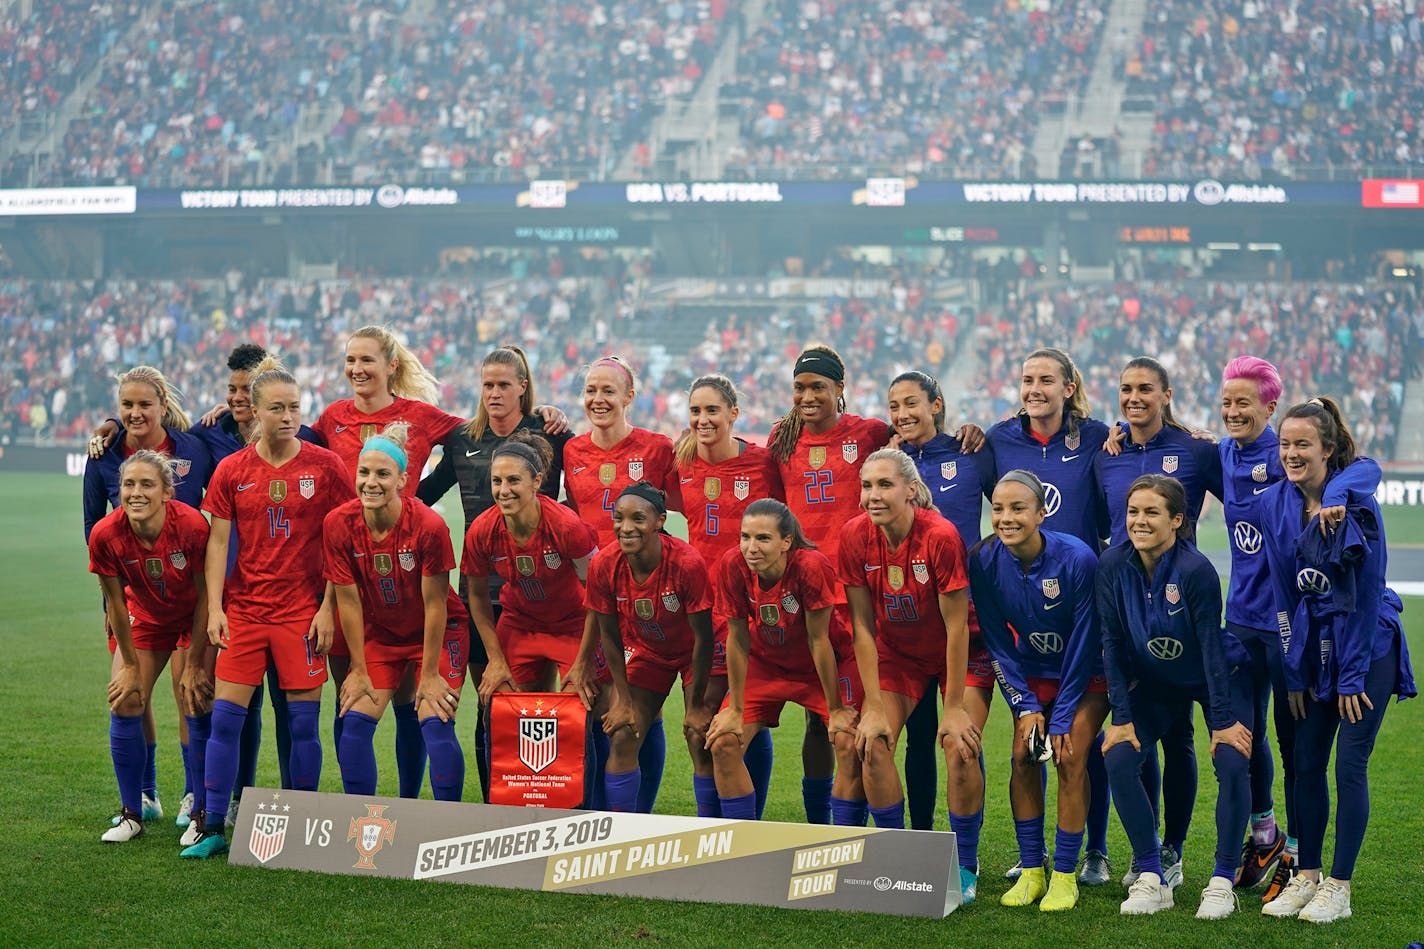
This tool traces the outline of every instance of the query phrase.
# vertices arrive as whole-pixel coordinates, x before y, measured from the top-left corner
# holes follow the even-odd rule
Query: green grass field
[[[0,946],[69,944],[110,946],[218,943],[235,945],[460,944],[581,946],[632,941],[670,945],[969,945],[1075,945],[1231,946],[1256,945],[1399,947],[1424,938],[1424,918],[1413,898],[1424,889],[1424,868],[1414,844],[1424,838],[1424,811],[1418,806],[1424,758],[1410,742],[1424,725],[1420,702],[1390,706],[1372,767],[1373,819],[1355,879],[1354,919],[1326,927],[1262,918],[1254,895],[1247,895],[1237,916],[1211,925],[1192,919],[1212,862],[1215,785],[1199,726],[1200,792],[1177,909],[1147,920],[1119,917],[1120,886],[1085,891],[1076,911],[1056,916],[998,907],[1003,871],[1017,860],[1007,801],[1009,722],[998,701],[985,742],[989,775],[979,903],[942,921],[539,893],[241,868],[177,860],[179,832],[167,816],[133,845],[105,846],[97,841],[118,801],[108,754],[105,688],[108,670],[96,584],[86,572],[77,479],[5,474],[0,483],[13,502],[0,542],[6,567],[0,599],[0,647],[3,657],[0,806],[6,837],[0,851],[0,872],[11,892],[0,914]],[[804,820],[799,793],[799,726],[779,729],[777,766],[768,819]],[[156,697],[160,735],[160,787],[166,808],[175,811],[183,788],[174,707],[165,676]],[[658,810],[669,813],[694,813],[686,754],[671,747]],[[375,743],[382,758],[381,793],[395,796],[389,715]],[[1415,655],[1424,655],[1424,601],[1412,600],[1406,615]],[[269,709],[259,782],[277,786]],[[1110,847],[1119,871],[1126,862],[1126,840],[1114,819]],[[322,790],[340,791],[339,773],[328,744]],[[470,765],[465,799],[478,798],[476,770]],[[667,711],[671,724],[680,718],[675,699]],[[460,736],[469,744],[472,724]]]

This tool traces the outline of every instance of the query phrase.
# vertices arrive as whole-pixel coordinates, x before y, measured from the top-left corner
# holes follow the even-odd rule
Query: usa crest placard
[[[576,693],[495,693],[491,705],[491,803],[540,807],[579,807],[584,799],[584,768],[586,711]]]

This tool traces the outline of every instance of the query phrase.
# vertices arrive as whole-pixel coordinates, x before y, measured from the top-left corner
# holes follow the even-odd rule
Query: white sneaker
[[[1262,909],[1263,915],[1279,918],[1292,918],[1297,916],[1314,898],[1319,887],[1317,881],[1308,879],[1298,873],[1286,886],[1276,899],[1264,905]]]
[[[1326,878],[1319,886],[1313,898],[1298,914],[1298,919],[1313,923],[1330,923],[1337,920],[1350,918],[1352,914],[1350,903],[1350,889],[1348,885]]]
[[[1235,912],[1239,907],[1239,901],[1233,889],[1233,881],[1213,874],[1207,886],[1202,892],[1200,904],[1195,918],[1204,920],[1225,918]]]
[[[183,847],[188,847],[197,843],[203,836],[203,828],[199,821],[194,820],[189,823],[180,838],[180,845]]]
[[[144,825],[137,815],[130,811],[126,811],[121,816],[119,822],[101,835],[101,842],[112,843],[122,843],[137,839],[143,835]]]
[[[162,818],[163,812],[161,802],[156,794],[152,798],[145,793],[142,797],[142,814],[144,822],[150,822]]]
[[[1152,872],[1142,872],[1130,888],[1127,899],[1120,904],[1121,915],[1149,915],[1171,908],[1174,904],[1172,890],[1162,883],[1162,878]]]
[[[182,798],[180,804],[180,809],[175,820],[175,825],[179,828],[185,828],[189,826],[191,821],[191,811],[194,800],[194,796],[192,792],[188,792]]]
[[[1121,883],[1124,888],[1130,888],[1136,882],[1140,875],[1140,870],[1137,858],[1133,856],[1130,861],[1129,868],[1122,878]]]
[[[1163,869],[1162,878],[1163,884],[1174,891],[1183,883],[1183,862],[1179,853],[1169,846],[1164,845],[1160,852],[1160,858]]]

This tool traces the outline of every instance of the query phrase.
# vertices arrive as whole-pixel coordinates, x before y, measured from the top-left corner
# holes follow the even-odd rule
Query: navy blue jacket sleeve
[[[970,556],[970,574],[971,590],[982,637],[995,662],[995,675],[1005,699],[1015,716],[1026,711],[1041,712],[1042,708],[1033,690],[1029,688],[1018,661],[1017,648],[1006,618],[999,607],[996,595],[997,584],[992,568],[984,566],[984,561],[993,562],[993,552],[981,548]]]
[[[1327,507],[1332,506],[1348,506],[1366,503],[1367,498],[1373,499],[1382,477],[1382,472],[1378,463],[1370,458],[1360,455],[1349,465],[1335,474],[1326,484],[1322,493],[1322,505]]]
[[[1102,639],[1097,616],[1095,583],[1096,559],[1090,552],[1075,554],[1068,579],[1073,613],[1073,627],[1061,668],[1059,690],[1048,730],[1050,734],[1066,734],[1071,731],[1073,719],[1090,677],[1096,671],[1102,648]]]
[[[996,474],[997,468],[993,447],[987,439],[978,451],[968,456],[978,472],[984,499],[991,501],[994,488],[997,482]]]
[[[109,512],[109,493],[104,469],[112,463],[110,456],[113,450],[112,446],[101,459],[90,458],[86,465],[83,480],[83,500],[84,534],[86,542],[95,525]]]
[[[1231,711],[1230,690],[1230,669],[1227,663],[1222,636],[1222,600],[1219,576],[1203,556],[1182,577],[1193,626],[1200,647],[1209,699],[1209,726],[1214,730],[1220,730],[1236,723]]]
[[[1223,467],[1220,453],[1215,443],[1201,439],[1194,439],[1197,444],[1195,451],[1204,489],[1221,501],[1225,501]]]
[[[1385,583],[1384,571],[1385,563],[1384,538],[1382,532],[1372,544],[1359,539],[1365,551],[1363,559],[1355,565],[1357,598],[1355,610],[1343,618],[1335,629],[1334,651],[1337,664],[1336,692],[1341,695],[1357,695],[1365,692],[1365,680],[1373,659],[1376,637],[1387,633],[1380,631],[1380,621]],[[1351,508],[1350,519],[1361,516],[1360,508]],[[1373,509],[1372,515],[1378,522],[1378,509]],[[1372,502],[1364,511],[1369,511],[1374,507]]]
[[[1112,723],[1116,725],[1131,724],[1133,720],[1129,695],[1131,682],[1130,659],[1132,647],[1130,634],[1126,628],[1123,614],[1116,601],[1119,595],[1117,573],[1131,567],[1119,562],[1112,562],[1099,569],[1096,581],[1096,595],[1098,619],[1101,626],[1104,673],[1108,684],[1109,700],[1112,711]]]

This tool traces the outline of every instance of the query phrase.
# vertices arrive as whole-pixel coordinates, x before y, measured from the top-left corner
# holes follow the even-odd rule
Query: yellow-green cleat
[[[1079,896],[1078,882],[1072,872],[1053,872],[1046,893],[1039,906],[1041,912],[1059,912],[1069,910],[1076,906]]]
[[[1048,891],[1044,867],[1040,867],[1024,868],[1015,884],[1000,898],[1001,905],[1011,907],[1028,906],[1039,900]]]

